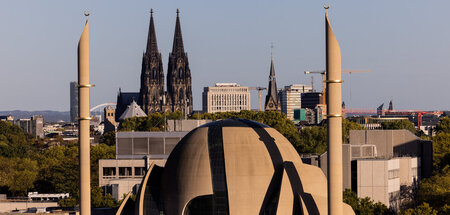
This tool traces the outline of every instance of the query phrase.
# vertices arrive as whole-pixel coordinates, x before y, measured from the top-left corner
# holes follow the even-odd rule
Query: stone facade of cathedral
[[[165,112],[181,111],[190,114],[193,110],[192,90],[191,79],[191,75],[187,53],[184,50],[181,28],[178,8],[177,13],[175,29],[172,52],[170,53],[168,66],[167,79],[167,91],[165,91],[165,79],[161,54],[158,48],[155,28],[153,16],[153,11],[151,11],[150,21],[147,42],[147,46],[142,61],[140,88],[138,98],[134,98],[146,114],[157,112]],[[117,110],[121,110],[122,106],[126,107],[129,103],[129,99],[125,101],[121,92],[119,91],[117,106]],[[116,114],[120,116],[121,112]]]

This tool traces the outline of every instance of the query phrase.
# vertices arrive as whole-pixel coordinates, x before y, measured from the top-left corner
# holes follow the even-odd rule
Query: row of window
[[[133,168],[131,167],[118,167],[118,172],[119,174],[117,176],[117,168],[115,167],[104,167],[103,170],[103,176],[104,178],[115,177],[119,176],[120,177],[125,177],[142,176],[144,175],[146,171],[145,167],[134,167],[134,174],[133,173]]]

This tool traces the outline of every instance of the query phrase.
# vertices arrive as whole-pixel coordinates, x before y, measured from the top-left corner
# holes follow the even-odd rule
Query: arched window
[[[182,78],[183,72],[183,70],[181,69],[179,69],[179,78]]]
[[[156,79],[157,73],[156,67],[154,70],[153,68],[153,78]]]

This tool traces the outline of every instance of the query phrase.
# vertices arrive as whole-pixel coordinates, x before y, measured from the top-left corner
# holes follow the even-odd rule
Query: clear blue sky
[[[11,0],[0,0],[0,110],[69,110],[69,82],[77,79],[76,47],[85,21],[83,10],[90,10],[90,45],[91,82],[97,86],[91,90],[91,106],[107,102],[115,102],[119,86],[124,91],[139,91],[139,81],[142,55],[146,42],[149,20],[149,9],[153,8],[159,48],[162,52],[165,73],[167,69],[168,54],[171,49],[177,8],[181,11],[180,15],[185,48],[189,55],[193,86],[194,108],[201,109],[201,94],[203,87],[212,85],[217,82],[236,82],[245,86],[267,86],[270,62],[270,43],[274,43],[274,56],[278,87],[297,83],[310,84],[311,78],[303,74],[303,70],[315,70],[324,68],[324,3],[330,3],[330,19],[341,47],[343,69],[369,69],[372,73],[344,75],[343,98],[349,108],[375,108],[393,98],[395,109],[450,109],[450,33],[448,13],[450,1],[396,0],[363,1],[359,0],[333,1],[301,0],[279,0],[213,1],[209,0],[171,1],[164,0],[144,1],[95,0],[81,1],[42,0],[38,1]],[[320,90],[320,76],[315,76],[315,88]],[[253,94],[252,107],[257,109],[257,95]]]

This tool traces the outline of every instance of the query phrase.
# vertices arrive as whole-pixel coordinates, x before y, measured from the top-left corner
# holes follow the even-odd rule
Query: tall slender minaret
[[[168,96],[166,101],[169,111],[182,111],[188,114],[192,112],[193,108],[191,79],[191,75],[187,53],[184,52],[184,48],[181,30],[179,15],[179,11],[177,8],[177,14],[175,30],[173,43],[173,47],[169,57],[167,80],[167,92]]]
[[[328,214],[333,215],[343,215],[343,190],[342,145],[342,109],[341,104],[342,100],[341,83],[341,57],[340,48],[329,22],[328,14],[326,11],[325,18],[326,46],[326,85],[327,93],[326,97],[327,103],[327,113],[328,127],[327,131],[328,141],[328,157],[327,162],[328,168],[327,172],[328,180]],[[325,7],[327,10],[329,7]]]
[[[265,111],[281,111],[281,104],[280,99],[278,95],[278,91],[277,89],[275,72],[273,59],[273,55],[271,52],[271,62],[269,79],[269,83],[268,90],[265,102]]]
[[[87,18],[85,26],[80,38],[78,46],[78,83],[77,87],[79,88],[79,118],[78,116],[79,124],[79,159],[80,173],[79,177],[80,185],[79,187],[80,191],[80,213],[83,215],[87,215],[91,214],[90,187],[90,121],[89,88],[94,85],[89,84],[89,22]],[[89,17],[89,13],[85,13],[85,17]]]
[[[150,16],[149,32],[148,33],[146,50],[143,56],[141,74],[141,83],[138,103],[142,108],[147,115],[154,112],[158,112],[163,110],[163,106],[162,102],[164,93],[164,74],[163,69],[162,58],[160,53],[158,49],[156,36],[154,23],[153,18],[153,9],[151,9]]]

